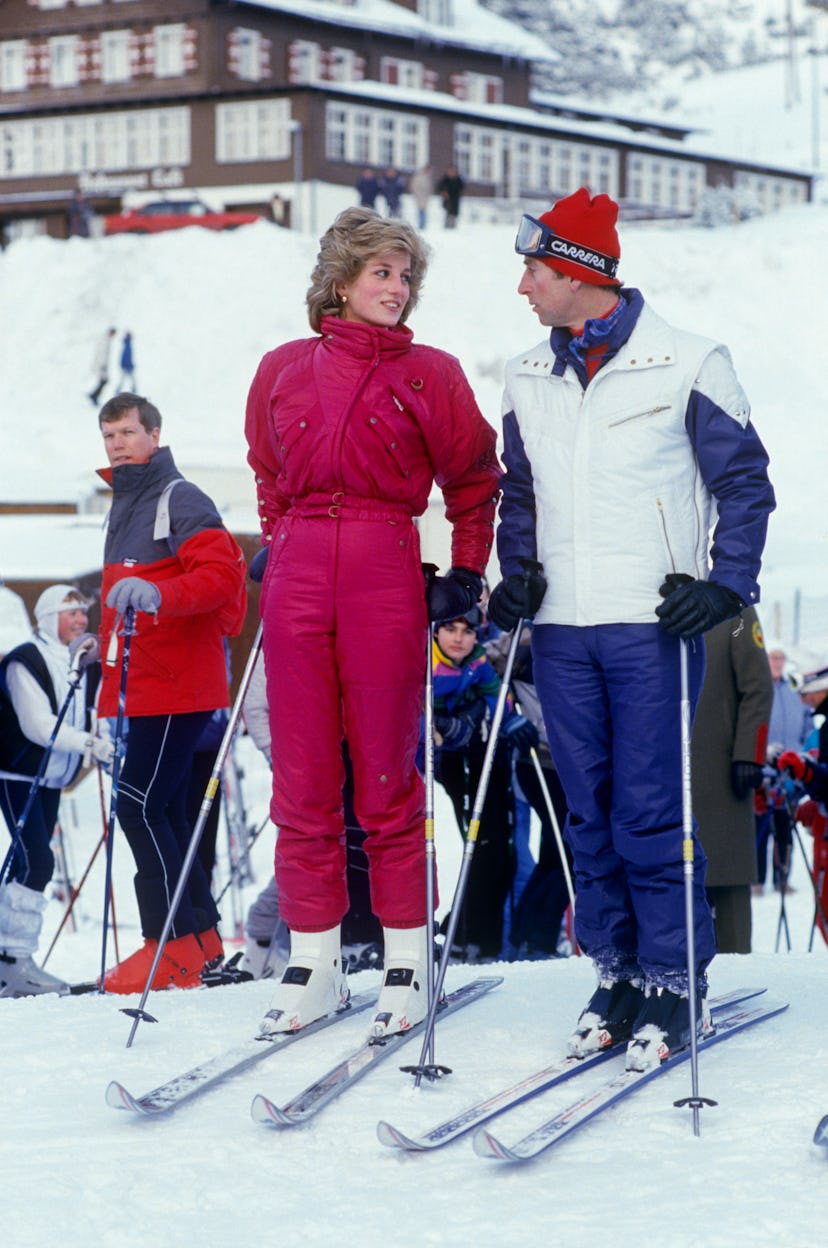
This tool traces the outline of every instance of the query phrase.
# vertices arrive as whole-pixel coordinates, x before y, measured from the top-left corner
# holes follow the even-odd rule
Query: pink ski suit
[[[295,931],[320,931],[336,926],[347,911],[341,744],[346,737],[353,762],[356,816],[366,833],[373,910],[385,927],[418,927],[425,923],[424,788],[415,764],[425,675],[427,618],[418,537],[413,518],[425,511],[434,480],[442,488],[452,532],[452,563],[482,573],[490,553],[499,475],[494,431],[483,418],[457,360],[438,349],[415,345],[407,327],[384,328],[325,316],[321,336],[288,343],[267,354],[260,363],[248,397],[246,431],[265,543],[272,543],[261,598],[273,762],[272,818],[278,829],[275,864],[282,916]]]

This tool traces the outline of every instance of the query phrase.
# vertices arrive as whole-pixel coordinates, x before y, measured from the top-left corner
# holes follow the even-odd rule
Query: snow
[[[267,983],[150,996],[158,1024],[142,1023],[129,1051],[122,1002],[102,995],[0,1002],[0,1067],[5,1073],[2,1120],[3,1239],[14,1248],[183,1245],[244,1248],[299,1239],[315,1248],[353,1240],[366,1248],[507,1247],[562,1241],[569,1248],[639,1248],[640,1243],[796,1248],[824,1237],[824,1212],[817,1197],[828,1159],[810,1143],[816,1122],[827,1110],[828,961],[821,937],[807,953],[814,904],[798,849],[787,906],[792,952],[775,952],[781,900],[774,891],[754,900],[754,954],[715,960],[711,992],[760,983],[792,1005],[781,1017],[702,1056],[700,1088],[720,1105],[702,1112],[700,1139],[673,1100],[690,1092],[687,1067],[659,1080],[534,1164],[519,1170],[475,1158],[468,1137],[432,1156],[400,1157],[382,1148],[374,1135],[380,1117],[414,1133],[556,1058],[593,984],[586,959],[496,966],[505,983],[484,1001],[439,1024],[436,1054],[455,1074],[417,1091],[391,1060],[308,1126],[285,1134],[254,1126],[247,1110],[256,1090],[282,1103],[356,1044],[365,1030],[360,1016],[305,1041],[164,1120],[144,1122],[107,1108],[103,1092],[114,1077],[138,1094],[250,1035],[270,1002]],[[313,186],[303,198],[304,230],[290,233],[262,223],[222,237],[195,230],[155,238],[16,242],[0,256],[0,410],[4,419],[3,500],[92,499],[102,450],[88,391],[94,344],[109,323],[134,332],[139,388],[158,403],[179,465],[223,500],[223,512],[254,507],[242,429],[245,393],[262,352],[307,330],[303,300],[319,234],[352,195]],[[668,319],[727,341],[767,448],[777,497],[762,577],[765,629],[791,642],[794,593],[803,591],[801,654],[824,664],[828,642],[824,573],[828,543],[821,476],[828,446],[823,413],[823,322],[818,298],[827,283],[828,208],[820,203],[718,230],[632,223],[622,227],[623,273]],[[416,335],[459,356],[486,416],[497,425],[504,361],[543,336],[516,289],[520,268],[512,249],[514,226],[473,222],[467,209],[457,232],[444,233],[436,207],[426,236],[435,253],[421,307],[411,319]],[[0,574],[64,579],[93,560],[101,517],[0,517]],[[78,929],[61,935],[47,966],[70,980],[93,978],[99,968],[103,865],[99,854],[78,904]],[[73,878],[77,882],[101,835],[101,799],[89,778],[61,806]],[[120,837],[115,850],[115,893],[122,955],[139,944],[130,855]],[[438,805],[437,854],[445,904],[453,889],[461,849],[452,814],[443,800]],[[226,935],[269,875],[274,833],[268,828],[254,850],[256,882],[222,903]],[[556,1090],[495,1124],[507,1142],[576,1095],[573,1087]],[[252,826],[266,811],[267,773],[246,738],[239,743]],[[61,920],[62,904],[53,897],[47,910],[43,954]],[[453,966],[446,986],[455,987],[474,972]],[[354,979],[357,992],[379,980],[367,973]]]
[[[17,1248],[146,1246],[255,1248],[264,1242],[407,1248],[442,1245],[508,1248],[560,1240],[571,1248],[603,1243],[630,1248],[651,1240],[682,1248],[702,1242],[709,1248],[798,1248],[821,1238],[825,1214],[814,1190],[825,1183],[826,1158],[811,1142],[817,1120],[827,1111],[828,959],[821,937],[808,954],[812,897],[798,846],[786,906],[792,951],[774,953],[781,899],[773,890],[754,900],[754,954],[719,957],[712,966],[711,992],[764,984],[771,996],[791,1003],[787,1013],[700,1057],[700,1092],[719,1103],[701,1112],[701,1137],[693,1137],[691,1113],[672,1106],[691,1089],[688,1065],[664,1077],[528,1166],[515,1169],[475,1157],[469,1135],[433,1155],[403,1156],[381,1147],[374,1132],[381,1118],[415,1134],[555,1059],[592,987],[591,965],[584,958],[448,969],[449,990],[477,974],[502,974],[505,982],[485,999],[437,1025],[436,1056],[454,1070],[443,1082],[418,1088],[397,1067],[419,1056],[417,1039],[303,1127],[280,1133],[252,1123],[248,1106],[258,1091],[281,1105],[362,1041],[365,1014],[297,1044],[166,1117],[146,1121],[107,1107],[103,1096],[111,1078],[138,1094],[249,1037],[268,1007],[272,988],[267,982],[149,995],[148,1008],[159,1022],[141,1024],[130,1049],[125,1048],[132,1022],[118,1010],[139,1000],[92,995],[0,1001],[0,1067],[4,1072],[2,1142],[4,1243]],[[53,972],[77,981],[93,978],[99,968],[103,865],[100,853],[78,901],[78,931],[62,933],[47,964]],[[90,776],[65,803],[63,817],[73,880],[77,882],[102,832],[97,782]],[[115,896],[122,956],[139,944],[129,851],[119,838],[114,853]],[[578,1082],[549,1092],[491,1125],[508,1143],[579,1095]],[[445,904],[453,891],[461,848],[452,813],[438,788],[437,855]],[[267,771],[248,739],[237,743],[250,824],[256,826],[266,810]],[[268,827],[253,849],[256,882],[243,889],[242,913],[268,877],[273,831]],[[62,902],[50,900],[40,954],[46,951],[63,913]],[[353,978],[353,992],[379,987],[379,973],[367,971]],[[220,830],[219,888],[226,879],[225,834]],[[234,931],[229,893],[222,904],[226,934]],[[607,1068],[581,1077],[597,1084]]]
[[[243,416],[247,388],[264,351],[308,332],[303,302],[319,233],[295,233],[262,223],[223,236],[196,229],[146,238],[125,237],[61,242],[43,237],[14,243],[0,257],[0,307],[7,309],[0,349],[0,411],[16,434],[4,445],[4,499],[22,501],[49,496],[93,500],[99,483],[93,470],[103,462],[95,409],[87,399],[92,356],[102,328],[111,323],[134,334],[138,387],[158,404],[179,466],[207,489],[224,511],[240,507],[251,524],[254,502],[252,475],[246,467]],[[820,465],[825,462],[828,440],[822,409],[824,331],[812,292],[824,289],[828,275],[828,207],[821,203],[796,207],[737,225],[718,228],[630,223],[622,224],[622,277],[642,289],[657,311],[676,323],[726,341],[753,408],[753,419],[769,453],[778,506],[771,522],[761,581],[766,628],[790,642],[798,640],[814,664],[825,662],[828,645],[828,604],[820,571],[828,561],[828,531],[821,513]],[[543,337],[535,318],[516,291],[521,268],[513,250],[514,226],[469,221],[471,206],[457,231],[444,231],[436,207],[426,234],[434,255],[420,306],[410,320],[418,340],[440,345],[461,359],[486,418],[499,427],[503,368],[506,359]],[[22,575],[21,561],[37,575],[47,522],[0,515],[0,575]],[[97,518],[54,518],[46,575],[59,575],[95,547]],[[318,188],[318,218],[326,224],[352,197],[348,191]],[[803,599],[801,633],[794,636],[796,591]]]

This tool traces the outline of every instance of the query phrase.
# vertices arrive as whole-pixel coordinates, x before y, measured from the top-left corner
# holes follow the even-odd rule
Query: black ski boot
[[[666,988],[648,988],[647,997],[635,1022],[631,1040],[627,1048],[626,1069],[636,1071],[644,1071],[658,1065],[672,1054],[689,1046],[691,1040],[689,996],[677,994]],[[704,1000],[697,993],[697,1035],[700,1039],[711,1031],[710,1011]]]
[[[568,1043],[568,1052],[570,1056],[584,1057],[615,1044],[629,1039],[633,1033],[633,1025],[641,1010],[645,1000],[642,980],[602,980],[579,1018],[577,1026]]]

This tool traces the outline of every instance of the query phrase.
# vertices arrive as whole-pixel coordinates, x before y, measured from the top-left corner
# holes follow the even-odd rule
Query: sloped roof
[[[417,13],[389,0],[354,0],[349,4],[338,3],[334,0],[239,0],[239,7],[246,6],[291,14],[300,17],[350,29],[369,30],[427,41],[435,44],[461,47],[529,61],[557,62],[560,58],[557,53],[538,36],[486,9],[474,0],[453,0],[454,25],[448,26],[427,21]]]

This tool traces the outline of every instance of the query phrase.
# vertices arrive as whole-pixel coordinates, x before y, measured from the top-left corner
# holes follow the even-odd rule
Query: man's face
[[[578,328],[583,322],[583,316],[577,312],[577,294],[581,284],[577,279],[572,279],[558,272],[536,257],[526,257],[524,261],[524,272],[518,287],[518,293],[527,297],[530,305],[543,326]]]
[[[160,429],[156,428],[148,432],[141,423],[137,408],[131,408],[116,420],[104,422],[100,427],[109,462],[112,467],[130,463],[144,463],[157,451],[160,434]]]
[[[784,652],[777,650],[768,652],[768,658],[771,674],[774,681],[778,681],[782,679],[784,670],[785,660],[785,656]]]

